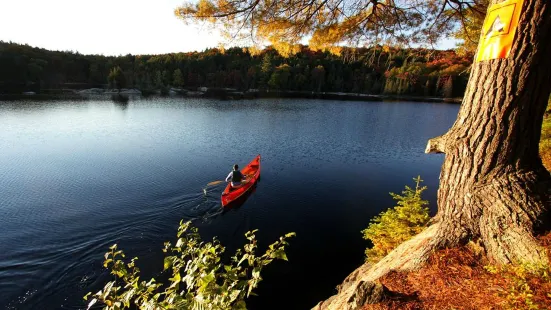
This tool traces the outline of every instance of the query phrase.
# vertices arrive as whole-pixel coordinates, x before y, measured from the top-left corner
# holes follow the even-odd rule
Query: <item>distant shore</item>
[[[215,88],[199,87],[195,89],[172,88],[148,90],[130,89],[122,89],[118,90],[114,89],[92,88],[78,90],[70,89],[61,89],[45,90],[38,93],[32,92],[26,92],[19,94],[0,94],[0,100],[5,99],[19,99],[23,98],[44,99],[68,98],[79,99],[86,99],[92,97],[111,97],[122,98],[126,97],[130,98],[156,96],[172,96],[202,98],[213,98],[223,100],[243,100],[261,98],[298,98],[332,100],[355,101],[402,101],[425,102],[461,103],[462,98],[427,97],[423,96],[401,95],[377,95],[358,93],[334,92],[295,91],[279,90],[253,89],[245,91],[241,91],[229,88]]]

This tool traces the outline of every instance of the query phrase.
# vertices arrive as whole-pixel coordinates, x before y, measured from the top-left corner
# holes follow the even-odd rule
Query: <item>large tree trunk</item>
[[[547,0],[524,0],[516,35],[509,57],[505,59],[496,59],[473,64],[471,75],[458,117],[452,128],[445,135],[429,140],[426,153],[445,153],[446,157],[441,171],[438,198],[439,210],[430,227],[412,239],[402,244],[377,264],[361,266],[348,277],[339,288],[338,294],[319,304],[314,309],[359,309],[369,298],[366,283],[374,281],[392,270],[411,270],[421,267],[434,249],[460,245],[471,239],[479,239],[484,247],[489,258],[497,263],[525,262],[532,263],[549,263],[544,249],[536,243],[535,235],[539,229],[547,228],[550,224],[549,213],[551,205],[551,174],[543,167],[538,151],[542,121],[551,89],[551,2]]]
[[[435,220],[439,223],[439,229],[436,233],[435,240],[439,247],[456,245],[472,238],[480,238],[489,257],[498,263],[525,262],[547,262],[547,255],[537,244],[533,236],[534,230],[549,222],[546,217],[550,202],[550,173],[543,167],[538,151],[543,117],[551,89],[551,6],[549,0],[525,0],[516,35],[509,57],[475,63],[457,120],[449,132],[442,136],[430,140],[426,152],[441,152],[447,154],[441,172],[438,199],[439,211]]]

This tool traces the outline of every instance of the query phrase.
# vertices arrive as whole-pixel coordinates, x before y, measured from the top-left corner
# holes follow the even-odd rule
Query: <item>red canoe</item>
[[[221,198],[223,208],[237,199],[242,196],[250,190],[257,181],[260,175],[260,165],[261,157],[259,154],[256,158],[251,161],[248,165],[241,169],[241,173],[248,176],[240,187],[236,188],[232,188],[229,183],[223,192]]]

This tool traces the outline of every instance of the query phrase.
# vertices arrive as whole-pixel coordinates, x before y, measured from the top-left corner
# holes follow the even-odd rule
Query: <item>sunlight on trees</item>
[[[422,194],[428,187],[419,185],[422,181],[419,176],[413,179],[416,184],[415,188],[411,188],[407,185],[401,195],[390,193],[393,199],[397,201],[397,206],[381,213],[372,219],[367,229],[362,231],[364,239],[372,241],[373,246],[365,251],[368,262],[374,263],[378,261],[403,242],[411,238],[425,229],[430,219],[428,205],[428,201],[422,199]]]
[[[484,16],[488,0],[475,0],[468,2],[441,0],[414,0],[410,1],[378,0],[357,2],[353,1],[331,0],[318,1],[310,0],[285,0],[281,1],[265,0],[200,0],[199,2],[189,1],[175,9],[175,15],[186,23],[205,22],[221,29],[227,38],[234,41],[247,40],[257,46],[269,42],[282,55],[287,57],[300,51],[300,41],[308,37],[310,48],[340,54],[339,46],[346,45],[351,46],[385,44],[406,46],[423,43],[434,44],[440,39],[449,36],[458,31],[459,25],[463,24],[464,32],[459,32],[457,36],[463,39],[476,32],[480,16]],[[465,49],[470,49],[470,45],[465,44]]]
[[[459,26],[454,35],[455,38],[461,40],[458,46],[457,51],[461,56],[470,53],[474,53],[477,49],[480,37],[480,32],[486,15],[486,11],[489,4],[489,0],[479,0],[479,2],[473,4],[473,6],[467,9],[461,18],[462,22],[460,28]]]

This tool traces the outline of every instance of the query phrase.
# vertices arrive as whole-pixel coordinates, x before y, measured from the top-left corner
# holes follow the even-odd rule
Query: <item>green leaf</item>
[[[200,289],[201,291],[205,289],[209,284],[215,280],[215,277],[214,272],[212,272],[208,274],[200,279]]]
[[[168,269],[172,266],[173,262],[173,261],[172,257],[165,257],[164,262],[164,267],[163,271],[167,270]]]
[[[123,277],[127,275],[128,273],[126,269],[122,268],[120,270],[116,271],[116,274],[117,276],[122,278]]]
[[[173,287],[178,284],[181,280],[181,277],[179,272],[176,272],[173,277],[174,278],[170,278],[170,280],[174,283],[172,283],[171,287]]]
[[[234,309],[239,310],[246,310],[247,308],[246,309],[246,304],[244,300],[239,300],[241,301],[238,301],[235,305]]]
[[[285,235],[286,238],[292,237],[295,237],[296,235],[296,233],[295,232],[291,232],[286,234]]]
[[[238,266],[241,265],[242,262],[246,260],[249,256],[248,254],[244,254],[240,261],[238,262]]]
[[[109,263],[113,261],[113,259],[106,259],[104,262],[103,266],[106,268],[108,267]]]
[[[286,254],[283,249],[278,249],[278,250],[274,252],[274,258],[281,259],[287,261],[288,261],[288,259],[286,255]]]
[[[260,269],[259,267],[255,267],[254,269],[253,267],[252,276],[254,278],[260,278]]]
[[[94,300],[90,303],[90,307],[98,301],[103,302],[105,310],[113,310],[132,306],[141,307],[149,306],[157,308],[169,309],[182,308],[186,309],[197,306],[201,309],[246,309],[244,298],[248,297],[262,279],[261,274],[262,268],[270,263],[274,258],[287,259],[284,249],[286,245],[285,238],[295,235],[290,232],[275,243],[261,256],[256,256],[257,244],[254,234],[256,230],[247,233],[249,240],[242,248],[237,250],[230,265],[222,265],[221,258],[225,249],[216,238],[209,242],[202,241],[196,228],[192,227],[186,221],[178,232],[186,234],[176,242],[181,248],[164,248],[170,251],[180,253],[175,256],[168,256],[164,258],[163,265],[164,271],[170,270],[172,277],[168,280],[163,277],[162,281],[158,283],[153,278],[140,281],[139,270],[134,264],[135,257],[129,264],[116,257],[125,255],[115,244],[105,256],[104,266],[108,267],[117,280],[106,283],[104,289],[93,295]],[[91,295],[89,292],[84,298],[89,300]],[[203,300],[199,303],[194,303],[199,299]],[[181,282],[185,283],[180,287]]]

